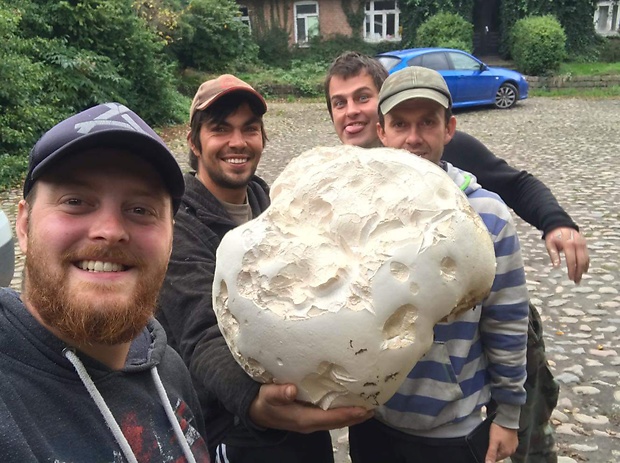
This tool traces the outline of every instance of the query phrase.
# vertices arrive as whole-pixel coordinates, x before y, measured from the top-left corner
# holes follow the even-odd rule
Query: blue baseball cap
[[[161,177],[171,196],[174,212],[178,210],[184,191],[183,175],[175,158],[163,141],[140,117],[124,105],[117,103],[106,103],[88,109],[58,123],[41,137],[30,152],[28,173],[24,184],[23,193],[25,198],[37,180],[69,155],[90,149],[103,147],[124,149],[140,157],[152,165]]]

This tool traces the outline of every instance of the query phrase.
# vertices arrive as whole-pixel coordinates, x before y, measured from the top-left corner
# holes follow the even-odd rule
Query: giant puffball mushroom
[[[386,148],[366,149],[349,146],[313,148],[291,161],[274,183],[271,192],[272,204],[261,216],[227,233],[218,248],[213,289],[213,304],[220,329],[235,359],[255,381],[297,384],[298,398],[325,409],[343,406],[377,407],[387,401],[397,390],[415,364],[432,346],[434,325],[473,307],[488,295],[495,275],[495,254],[487,228],[454,182],[439,166],[404,151]]]

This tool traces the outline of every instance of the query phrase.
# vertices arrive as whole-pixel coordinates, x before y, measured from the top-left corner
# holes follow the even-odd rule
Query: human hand
[[[494,463],[502,460],[512,455],[516,451],[518,444],[518,437],[517,430],[508,429],[494,423],[492,423],[490,428],[489,441],[489,446],[485,458],[485,463]]]
[[[315,431],[336,429],[361,423],[374,415],[373,411],[358,407],[346,407],[324,410],[309,404],[296,401],[297,389],[295,385],[289,384],[282,385],[274,384],[264,384],[259,388],[259,393],[252,403],[249,410],[249,416],[253,423],[264,428],[278,429],[303,433],[310,433]]]
[[[566,227],[559,227],[546,234],[545,239],[545,244],[554,267],[559,267],[561,262],[560,256],[560,252],[564,251],[565,260],[569,278],[577,284],[581,281],[583,273],[587,273],[589,266],[589,255],[585,238],[576,230]]]

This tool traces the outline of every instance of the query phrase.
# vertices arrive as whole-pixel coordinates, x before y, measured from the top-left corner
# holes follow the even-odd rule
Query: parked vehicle
[[[523,75],[516,71],[499,67],[491,67],[468,53],[460,50],[440,48],[416,48],[383,53],[376,56],[390,74],[409,66],[421,66],[437,70],[445,79],[452,95],[454,108],[484,105],[492,105],[500,109],[507,109],[513,107],[518,101],[527,98],[529,85]]]
[[[11,224],[4,212],[0,208],[0,287],[4,287],[9,285],[13,277],[14,269],[14,246],[11,228]]]

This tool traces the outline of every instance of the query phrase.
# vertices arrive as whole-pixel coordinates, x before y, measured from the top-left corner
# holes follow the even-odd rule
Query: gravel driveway
[[[603,100],[531,98],[506,111],[483,109],[456,113],[459,128],[477,137],[493,151],[515,167],[528,170],[546,183],[580,227],[589,244],[591,267],[581,284],[576,286],[566,278],[565,270],[552,270],[539,231],[517,219],[526,267],[528,287],[532,299],[542,313],[548,354],[554,374],[561,384],[560,403],[553,417],[562,463],[588,461],[598,463],[620,462],[620,271],[618,251],[620,246],[620,191],[616,178],[620,169],[620,99]],[[314,146],[339,144],[323,103],[291,103],[269,102],[269,110],[265,118],[269,141],[259,168],[260,175],[271,183],[291,158]],[[186,170],[185,126],[166,130],[164,136]],[[19,190],[0,194],[1,206],[13,221]],[[338,462],[346,462],[346,433],[339,432],[334,435]],[[18,288],[21,275],[17,273],[12,285]],[[17,272],[23,267],[20,253]]]

